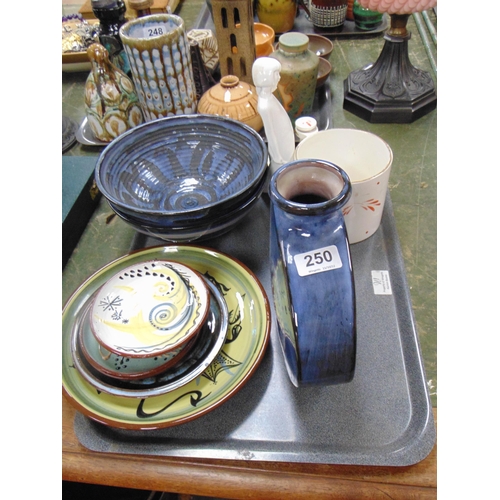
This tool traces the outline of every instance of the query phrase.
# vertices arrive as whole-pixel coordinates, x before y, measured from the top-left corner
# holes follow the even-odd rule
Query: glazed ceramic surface
[[[293,127],[287,112],[276,96],[278,86],[280,79],[281,64],[276,58],[268,57],[257,58],[252,67],[252,75],[258,96],[258,110],[263,120],[266,137],[268,142],[271,165],[270,170],[272,174],[280,166],[292,159],[295,147],[295,137]]]
[[[256,13],[259,21],[272,27],[277,34],[289,31],[293,28],[297,11],[298,4],[297,0],[256,0]]]
[[[366,30],[367,31],[375,29],[382,21],[383,13],[375,11],[365,8],[360,5],[358,1],[355,1],[353,7],[353,13],[356,27],[362,30]]]
[[[266,172],[267,166],[267,147],[260,135],[248,126],[227,118],[208,115],[185,115],[165,118],[144,124],[122,135],[104,150],[97,161],[95,175],[98,188],[107,199],[122,212],[148,224],[187,227],[193,221],[197,224],[203,221],[209,224],[213,214],[236,208],[257,186]]]
[[[347,383],[354,377],[356,342],[355,307],[354,283],[350,253],[342,210],[351,193],[351,187],[347,174],[335,165],[317,160],[298,160],[284,165],[274,173],[270,183],[271,212],[270,231],[270,257],[273,297],[277,316],[279,336],[289,376],[294,385]]]
[[[311,20],[314,26],[318,28],[342,28],[346,18],[348,0],[310,0],[310,4],[309,7],[311,15]]]
[[[297,32],[288,32],[279,37],[278,49],[272,53],[269,57],[277,59],[281,65],[277,96],[293,123],[297,117],[311,114],[315,95],[319,63],[319,57],[309,49],[309,40],[307,35]]]
[[[196,95],[198,102],[206,91],[216,84],[216,81],[213,77],[209,69],[205,66],[198,42],[195,40],[190,40],[189,43],[191,55],[194,82],[196,91]]]
[[[198,113],[221,116],[233,119],[243,123],[249,126],[257,132],[261,130],[263,125],[262,120],[257,110],[257,95],[255,87],[251,84],[239,80],[238,76],[232,75],[226,75],[221,78],[220,82],[208,89],[202,96],[198,104]]]
[[[108,143],[126,131],[144,122],[143,115],[135,89],[134,84],[126,74],[111,63],[109,59],[107,50],[100,44],[92,44],[87,51],[92,67],[86,81],[84,99],[86,116],[90,127],[95,137],[99,140]]]
[[[75,323],[74,331],[77,341],[77,349],[85,360],[95,370],[103,375],[121,380],[131,380],[153,376],[164,371],[173,364],[179,362],[187,353],[192,346],[196,337],[176,349],[160,355],[146,358],[136,358],[119,355],[109,351],[100,344],[95,337],[91,329],[89,314],[91,302],[83,315],[81,320]]]
[[[274,49],[274,45],[275,33],[272,27],[262,23],[253,23],[254,31],[256,51],[256,57],[267,56],[272,53]]]
[[[117,354],[133,357],[146,357],[157,356],[182,346],[196,334],[205,321],[211,300],[205,282],[200,275],[188,267],[175,262],[159,261],[151,261],[132,265],[113,276],[99,291],[94,300],[90,315],[90,324],[97,341],[107,349]]]
[[[295,159],[318,158],[331,162],[337,165],[348,173],[352,186],[352,196],[343,209],[350,244],[359,242],[371,236],[379,227],[383,211],[393,158],[392,150],[386,142],[374,134],[356,129],[329,129],[318,133],[301,141],[295,151]]]
[[[183,19],[173,14],[156,14],[131,20],[120,28],[120,37],[123,43],[130,64],[132,75],[146,121],[150,121],[167,116],[195,113],[197,104],[189,45],[187,38]]]
[[[119,35],[119,29],[126,21],[126,16],[127,6],[124,0],[93,0],[90,4],[93,16],[98,20],[98,34],[99,42],[106,48],[109,53],[111,62],[117,67],[127,74],[130,74],[130,66],[121,41]]]
[[[93,369],[92,365],[88,364],[79,346],[78,337],[78,332],[83,324],[88,320],[88,315],[85,310],[75,322],[72,334],[71,345],[73,360],[77,369],[84,379],[98,390],[113,395],[123,397],[143,398],[161,395],[182,387],[202,374],[218,355],[225,341],[228,328],[228,313],[227,306],[220,291],[212,283],[207,282],[211,292],[210,312],[198,335],[193,340],[194,344],[188,354],[173,366],[165,368],[160,373],[144,378],[131,380],[111,378]]]
[[[123,213],[110,202],[110,205],[117,215],[132,226],[138,231],[144,234],[166,241],[180,243],[199,241],[221,235],[229,231],[237,225],[253,208],[260,198],[267,181],[268,176],[264,176],[249,197],[241,202],[236,208],[229,209],[226,212],[213,214],[210,218],[201,218],[197,224],[198,219],[194,218],[184,226],[173,224],[167,218],[154,225],[147,224],[128,215]]]
[[[150,248],[127,255],[103,267],[83,283],[67,302],[62,315],[63,328],[62,347],[62,374],[63,390],[67,398],[79,411],[97,421],[115,427],[134,429],[152,429],[180,424],[201,416],[219,406],[242,387],[260,363],[269,341],[270,325],[270,311],[268,301],[261,284],[246,267],[234,259],[217,251],[193,246],[174,246]],[[216,285],[221,292],[227,305],[229,322],[227,337],[220,353],[198,378],[167,394],[138,400],[106,394],[98,391],[82,377],[73,366],[71,350],[71,333],[74,323],[95,291],[116,273],[132,264],[156,259],[180,262],[196,270]]]
[[[329,61],[323,58],[320,58],[319,61],[318,72],[317,79],[316,88],[318,88],[325,84],[326,81],[331,73],[332,67]]]
[[[310,33],[307,34],[309,41],[309,49],[315,53],[319,57],[328,59],[330,55],[333,50],[333,42],[327,38],[321,35]]]
[[[307,137],[314,134],[318,132],[317,120],[313,117],[301,117],[296,120],[295,125],[295,133],[298,138],[301,141]]]
[[[204,64],[211,72],[214,72],[218,65],[219,61],[217,38],[211,29],[192,29],[187,32],[188,40],[193,40],[198,43]]]

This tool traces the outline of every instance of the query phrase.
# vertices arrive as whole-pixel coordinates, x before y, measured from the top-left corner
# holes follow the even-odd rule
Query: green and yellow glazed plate
[[[157,429],[181,424],[197,418],[214,409],[231,397],[247,382],[261,361],[269,342],[271,322],[269,302],[263,287],[253,273],[244,265],[232,257],[212,249],[188,245],[173,245],[153,247],[128,254],[108,264],[89,277],[73,294],[64,307],[62,317],[62,379],[63,393],[77,410],[94,420],[113,427],[128,429]],[[175,261],[195,269],[214,284],[221,292],[227,304],[229,313],[229,327],[224,345],[215,359],[200,376],[183,386],[166,394],[140,399],[122,397],[100,392],[83,378],[73,364],[71,348],[71,334],[73,326],[95,291],[120,270],[132,264],[155,259]]]

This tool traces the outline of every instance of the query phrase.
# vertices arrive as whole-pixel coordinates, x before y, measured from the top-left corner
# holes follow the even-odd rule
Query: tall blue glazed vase
[[[312,384],[336,384],[350,382],[354,375],[356,351],[355,294],[351,258],[342,208],[351,196],[351,186],[349,178],[342,169],[331,163],[319,160],[308,159],[293,161],[284,165],[275,172],[270,181],[271,216],[270,227],[270,256],[273,297],[278,325],[278,331],[286,366],[292,383],[296,386]]]

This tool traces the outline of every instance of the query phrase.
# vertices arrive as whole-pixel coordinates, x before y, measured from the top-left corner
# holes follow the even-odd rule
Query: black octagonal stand
[[[381,53],[376,62],[358,70],[352,72],[344,82],[344,99],[343,108],[372,123],[410,123],[423,116],[436,108],[437,104],[437,97],[433,80],[427,72],[417,69],[411,64],[408,54],[408,42],[411,37],[411,33],[407,31],[406,27],[409,15],[391,14],[391,26],[385,37],[385,43]]]

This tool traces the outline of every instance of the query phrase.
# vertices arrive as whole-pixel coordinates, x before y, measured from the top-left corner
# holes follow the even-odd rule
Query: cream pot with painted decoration
[[[389,145],[382,139],[376,135],[365,131],[353,129],[330,129],[324,130],[304,139],[296,148],[294,154],[294,159],[303,159],[314,158],[328,161],[342,168],[349,176],[352,186],[352,195],[349,201],[343,208],[349,242],[351,244],[365,240],[375,233],[381,222],[393,158],[393,152]]]

